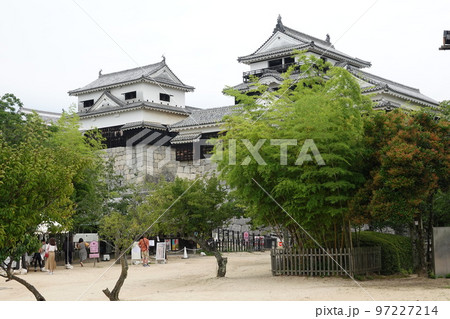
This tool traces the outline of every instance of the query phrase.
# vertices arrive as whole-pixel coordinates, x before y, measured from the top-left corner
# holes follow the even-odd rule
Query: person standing
[[[87,248],[89,248],[89,244],[85,242],[84,242],[83,238],[80,238],[77,245],[77,249],[79,250],[80,259],[80,263],[81,267],[84,267],[83,260],[84,262],[87,258]]]
[[[48,253],[48,255],[46,263],[46,268],[47,268],[50,275],[53,275],[53,273],[56,268],[56,261],[55,254],[57,250],[56,242],[55,238],[51,238],[49,239],[49,243],[46,247],[46,253]]]
[[[41,246],[38,250],[38,251],[33,254],[32,263],[30,264],[34,265],[34,272],[38,271],[37,270],[37,264],[39,264],[39,269],[41,270],[43,269],[42,265],[43,259],[42,260],[42,255],[43,249],[45,252],[45,246],[43,247]]]
[[[45,257],[46,251],[47,243],[44,238],[41,243],[41,249],[39,250],[40,252],[41,257],[42,265],[41,271],[46,271],[45,267],[46,261]]]
[[[140,240],[138,244],[141,250],[142,262],[144,267],[148,267],[149,251],[149,241],[146,236],[147,235],[143,235]]]
[[[73,244],[73,237],[69,234],[65,239],[63,244],[63,248],[65,259],[65,265],[66,269],[71,269],[74,267],[70,264],[72,264],[72,258],[74,249]]]

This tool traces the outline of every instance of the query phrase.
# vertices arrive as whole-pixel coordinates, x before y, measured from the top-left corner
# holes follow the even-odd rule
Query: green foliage
[[[356,233],[354,246],[367,247],[381,246],[381,256],[382,268],[381,273],[384,275],[388,275],[407,272],[407,273],[411,273],[413,268],[413,256],[411,240],[407,237],[398,235],[389,234],[367,231]]]
[[[338,229],[338,233],[346,227],[347,204],[356,190],[364,181],[358,167],[363,149],[363,123],[362,114],[371,112],[371,100],[360,94],[360,88],[354,79],[346,70],[332,66],[313,56],[303,56],[299,57],[301,71],[308,76],[295,82],[291,79],[292,68],[283,76],[285,80],[275,92],[266,86],[256,82],[252,83],[252,92],[256,94],[250,96],[231,89],[225,90],[226,94],[233,96],[240,104],[233,115],[226,119],[222,145],[216,145],[214,158],[217,162],[221,175],[249,207],[249,214],[252,219],[262,224],[287,228],[300,244],[302,234],[294,221],[277,207],[272,200],[254,181],[256,181],[305,228],[321,239],[327,237],[334,241],[336,237],[324,236]],[[312,147],[302,150],[305,141],[311,141],[316,145],[325,165],[318,165],[317,158],[308,158],[312,151]],[[260,143],[259,153],[263,161],[256,161],[250,154],[243,140],[247,140],[253,145]],[[287,148],[286,165],[281,161],[280,150],[283,146]],[[234,147],[234,140],[236,151],[235,159],[230,153]],[[276,139],[285,145],[272,145]],[[326,243],[322,240],[324,244],[338,245],[335,243]]]
[[[450,191],[443,192],[441,189],[436,194],[433,199],[433,214],[434,212],[433,220],[434,218],[433,227],[450,227]]]
[[[443,117],[446,121],[450,121],[450,100],[445,100],[441,102],[439,106],[440,106],[442,115]]]
[[[108,186],[111,190],[106,198],[110,197],[103,210],[99,223],[98,231],[100,236],[104,239],[114,244],[115,248],[120,252],[125,252],[128,247],[141,236],[152,221],[148,213],[137,209],[143,200],[143,190],[130,185],[122,185],[122,178],[119,176],[112,176],[112,179],[109,179]],[[113,183],[119,183],[116,185]]]
[[[33,248],[37,241],[29,239],[34,233],[40,224],[51,224],[58,223],[64,227],[70,227],[70,218],[74,210],[74,204],[71,197],[74,190],[73,183],[80,176],[80,172],[94,162],[96,147],[95,141],[87,140],[78,130],[77,119],[69,114],[64,114],[59,122],[51,126],[44,124],[37,114],[25,115],[16,110],[16,106],[21,106],[21,101],[9,93],[1,98],[0,103],[0,210],[0,261],[9,256],[16,257],[29,249]]]
[[[114,211],[125,213],[129,203],[132,199],[135,186],[130,184],[125,183],[123,176],[117,174],[114,170],[115,158],[109,158],[103,153],[102,158],[94,167],[86,168],[82,177],[74,183],[75,191],[73,195],[73,199],[76,204],[76,211],[73,218],[74,231],[81,232],[97,232],[101,219]]]
[[[154,234],[170,234],[179,235],[184,238],[189,239],[199,238],[203,240],[209,239],[213,230],[223,225],[225,221],[240,213],[235,207],[234,202],[228,192],[227,187],[213,176],[209,178],[199,178],[193,181],[177,178],[172,182],[168,182],[162,181],[155,185],[138,209],[143,214],[148,214],[149,218],[148,226],[151,222],[155,224],[151,231]]]

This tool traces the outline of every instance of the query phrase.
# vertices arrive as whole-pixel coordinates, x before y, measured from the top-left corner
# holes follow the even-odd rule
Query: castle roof
[[[104,74],[99,73],[99,78],[81,88],[69,91],[69,95],[77,95],[85,93],[104,90],[123,85],[139,82],[158,83],[159,85],[177,88],[186,91],[193,91],[194,87],[184,84],[170,69],[167,65],[164,58],[161,62],[156,63],[144,66],[112,73]]]
[[[168,127],[172,131],[177,131],[193,127],[197,127],[211,125],[215,125],[220,123],[223,121],[223,117],[232,113],[236,106],[231,106],[220,107],[207,109],[192,110],[190,116],[183,120],[179,122],[173,124]]]
[[[424,106],[435,107],[439,106],[439,102],[421,93],[419,89],[404,85],[381,77],[352,67],[347,65],[346,69],[358,79],[362,81],[359,81],[362,93],[371,93],[382,92],[408,100]]]
[[[295,30],[283,25],[283,24],[279,15],[276,27],[274,28],[273,33],[255,52],[249,55],[239,57],[238,61],[247,64],[283,56],[292,55],[293,50],[305,50],[338,60],[339,61],[344,61],[351,65],[359,68],[370,67],[371,63],[349,55],[335,49],[331,43],[327,34],[327,40],[322,40],[304,33]]]

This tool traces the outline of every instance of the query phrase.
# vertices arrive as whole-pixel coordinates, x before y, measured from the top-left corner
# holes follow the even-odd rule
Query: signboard
[[[155,241],[153,240],[149,240],[149,246],[151,246],[151,247],[155,246]]]
[[[166,249],[169,250],[170,250],[170,248],[171,244],[170,246],[171,240],[169,239],[165,239]]]
[[[248,232],[244,232],[244,238],[245,242],[248,242],[249,240],[249,233]]]
[[[179,249],[179,240],[177,239],[172,239],[172,248],[171,250],[175,251]]]
[[[99,250],[99,243],[96,241],[91,241],[89,245],[90,251],[89,258],[98,258],[100,257]]]
[[[436,276],[445,276],[450,273],[450,227],[433,227],[433,245],[435,273]]]
[[[140,260],[141,258],[141,250],[139,246],[138,247],[138,242],[134,242],[131,251],[131,259],[134,260]]]
[[[164,261],[165,263],[166,255],[165,257],[166,251],[166,243],[164,242],[158,242],[156,245],[156,261]]]

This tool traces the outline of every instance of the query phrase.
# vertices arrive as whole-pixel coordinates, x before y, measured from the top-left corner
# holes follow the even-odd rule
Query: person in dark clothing
[[[65,265],[66,269],[71,269],[74,267],[70,264],[72,264],[72,259],[74,248],[73,242],[73,238],[70,234],[68,237],[67,235],[63,244],[63,248],[65,259]]]
[[[41,247],[39,248],[37,252],[34,253],[33,258],[31,264],[35,265],[34,266],[34,270],[36,273],[37,269],[37,263],[39,266],[39,270],[43,271],[43,261],[41,253],[43,252],[43,245],[45,248],[45,241],[42,241]]]

